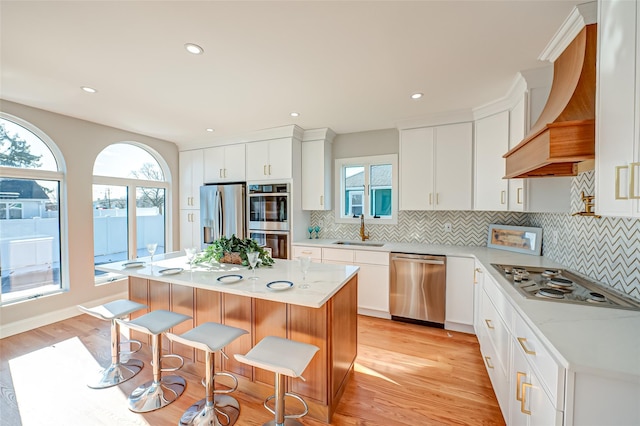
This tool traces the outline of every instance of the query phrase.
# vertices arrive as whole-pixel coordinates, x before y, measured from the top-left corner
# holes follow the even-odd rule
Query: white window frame
[[[170,177],[169,167],[163,157],[154,150],[146,145],[134,142],[126,141],[116,143],[133,145],[149,153],[157,162],[163,173],[165,180],[163,181],[94,175],[92,185],[106,185],[126,187],[128,196],[127,199],[127,224],[128,234],[127,249],[130,260],[135,260],[135,258],[131,258],[131,254],[137,252],[137,214],[136,210],[137,192],[137,188],[160,188],[165,190],[165,206],[164,210],[165,218],[165,252],[169,252],[173,246],[171,230],[172,228],[171,208]],[[94,276],[95,286],[100,285],[123,279],[127,279],[127,276],[114,273],[106,273],[98,276]]]
[[[0,306],[6,306],[11,304],[33,300],[46,296],[68,292],[70,287],[69,283],[68,228],[66,186],[66,166],[62,153],[54,141],[45,133],[29,122],[20,118],[0,111],[0,118],[16,123],[34,134],[45,144],[52,154],[57,164],[57,171],[25,168],[4,167],[0,166],[0,177],[32,180],[42,180],[57,181],[59,185],[58,200],[58,212],[60,249],[60,286],[47,285],[17,292],[2,295]]]
[[[364,166],[364,171],[365,187],[363,191],[363,212],[365,219],[365,223],[372,224],[383,224],[396,225],[398,222],[398,200],[399,196],[398,177],[398,158],[397,154],[335,159],[335,193],[334,198],[336,209],[334,210],[335,214],[335,222],[343,224],[360,224],[360,218],[348,217],[344,216],[345,206],[344,194],[346,189],[345,186],[345,167]],[[370,213],[369,208],[370,204],[369,195],[369,170],[372,165],[390,164],[392,167],[391,179],[392,177],[392,210],[390,218],[373,218]]]

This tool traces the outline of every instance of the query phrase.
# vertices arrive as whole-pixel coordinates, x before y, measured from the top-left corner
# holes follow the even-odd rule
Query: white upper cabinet
[[[224,146],[208,148],[204,150],[204,181],[207,183],[230,182],[237,182],[244,181],[246,177],[245,172],[245,144],[236,144]]]
[[[292,178],[292,138],[282,138],[265,141],[247,143],[246,162],[246,175],[247,181],[281,180]]]
[[[505,159],[501,156],[509,150],[509,110],[498,113],[475,121],[475,176],[474,185],[475,189],[474,204],[474,210],[488,210],[492,211],[507,210],[508,206],[508,181],[503,179],[505,172]]]
[[[179,153],[179,175],[180,201],[179,205],[180,209],[200,209],[199,196],[200,186],[204,184],[203,165],[203,150],[192,150],[190,151],[183,151]]]
[[[301,174],[302,184],[302,210],[331,210],[332,206],[331,200],[332,198],[331,182],[332,170],[332,142],[334,135],[332,132],[322,132],[327,137],[317,140],[303,140],[301,148],[302,164]]]
[[[596,187],[595,200],[596,212],[600,215],[630,217],[640,217],[640,52],[640,6],[638,1],[620,0],[600,0],[598,11],[598,49],[596,131]]]
[[[400,165],[399,170],[400,180],[400,210],[471,210],[472,203],[472,123],[460,123],[456,124],[405,130],[400,131]]]

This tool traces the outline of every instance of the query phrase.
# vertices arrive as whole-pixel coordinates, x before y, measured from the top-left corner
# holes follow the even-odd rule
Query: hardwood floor
[[[504,425],[503,419],[480,355],[477,339],[473,335],[374,318],[359,316],[358,356],[354,375],[333,417],[332,425]],[[204,389],[199,383],[203,373],[200,366],[189,363],[178,373],[187,379],[187,390],[176,402],[160,410],[142,415],[129,412],[125,398],[135,387],[151,378],[148,349],[144,348],[136,357],[146,362],[140,375],[117,387],[94,391],[85,385],[88,374],[95,371],[96,362],[107,366],[109,355],[109,323],[86,315],[81,316],[0,340],[0,424],[9,426],[54,425],[176,425],[183,411],[204,395]],[[238,425],[260,425],[271,418],[258,399],[238,392],[234,395],[242,404]],[[305,416],[301,421],[306,425],[318,426],[325,424]]]

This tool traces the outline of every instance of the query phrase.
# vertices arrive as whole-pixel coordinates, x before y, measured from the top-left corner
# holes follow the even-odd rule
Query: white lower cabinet
[[[463,257],[455,257],[447,256],[446,261],[447,265],[446,276],[446,298],[445,321],[445,328],[465,332],[473,333],[474,309],[474,291],[475,273],[474,275],[475,261],[473,258]]]
[[[389,253],[364,250],[336,249],[329,248],[322,248],[322,262],[330,264],[347,264],[359,266],[360,270],[358,274],[358,313],[364,315],[373,316],[383,318],[390,318],[389,307]]]

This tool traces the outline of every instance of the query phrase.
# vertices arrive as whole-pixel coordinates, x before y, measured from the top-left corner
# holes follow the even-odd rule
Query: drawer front
[[[482,336],[479,336],[480,348],[483,361],[488,374],[497,399],[504,417],[506,417],[505,413],[508,413],[509,407],[508,390],[509,384],[507,375],[498,365],[497,355],[494,347],[488,336],[486,336],[486,330],[484,330]]]
[[[356,250],[354,254],[355,255],[354,260],[357,263],[362,264],[385,265],[389,265],[389,252],[380,252],[372,251]]]
[[[563,410],[564,402],[564,382],[565,370],[554,359],[546,348],[535,335],[531,329],[519,315],[516,314],[514,336],[514,343],[517,347],[513,350],[521,350],[525,355],[525,357],[549,394],[555,406],[559,410]]]
[[[310,256],[314,260],[321,261],[322,257],[322,247],[298,246],[292,246],[293,251],[292,260],[302,256]]]
[[[347,249],[343,249],[323,248],[322,251],[322,258],[324,262],[324,260],[337,261],[343,262],[351,264],[354,262],[354,250]]]
[[[486,293],[483,293],[481,326],[484,330],[483,332],[491,342],[495,349],[495,359],[494,363],[496,369],[500,369],[503,375],[506,377],[509,365],[510,334],[496,308],[492,303]]]
[[[498,288],[498,285],[493,278],[489,274],[485,274],[484,283],[484,289],[493,303],[497,311],[504,321],[509,331],[513,331],[513,324],[514,312],[511,306],[505,297]]]

